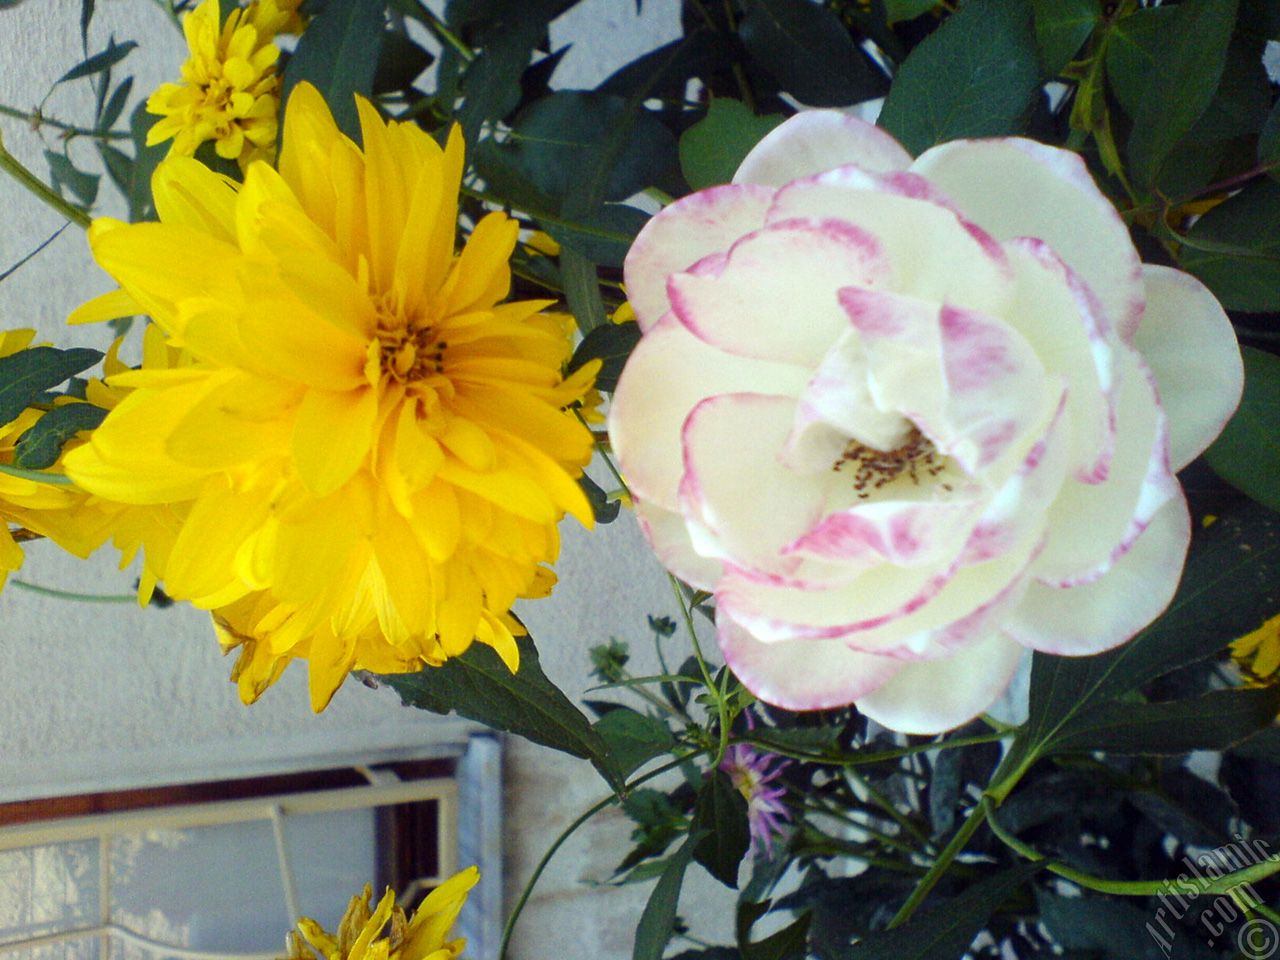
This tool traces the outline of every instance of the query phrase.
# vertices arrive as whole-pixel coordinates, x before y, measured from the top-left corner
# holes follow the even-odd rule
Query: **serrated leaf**
[[[564,247],[568,247],[597,264],[610,267],[620,268],[636,235],[649,219],[649,215],[633,207],[622,204],[604,204],[595,213],[575,221],[559,219],[538,219],[544,231]]]
[[[673,932],[684,875],[693,856],[694,836],[690,836],[685,842],[669,859],[647,902],[636,930],[633,952],[633,960],[660,960]]]
[[[679,153],[682,172],[689,185],[695,190],[730,182],[739,165],[754,146],[785,119],[780,113],[758,117],[742,102],[726,98],[716,98],[711,101],[706,117],[687,129],[679,141]]]
[[[51,390],[71,377],[93,366],[103,357],[101,352],[86,348],[62,350],[41,345],[0,358],[0,424],[11,423],[42,392]]]
[[[1213,292],[1227,309],[1255,312],[1280,310],[1280,182],[1261,176],[1201,216],[1188,233],[1188,247],[1180,252],[1179,265],[1201,279]],[[1228,247],[1220,253],[1205,245],[1224,244]],[[1240,256],[1232,250],[1248,250],[1252,256]]]
[[[808,106],[846,106],[882,95],[888,79],[861,51],[833,12],[813,0],[742,0],[743,14],[739,22],[738,35],[749,52],[778,82],[783,89]]]
[[[1032,0],[1032,6],[1036,36],[1046,76],[1057,76],[1076,55],[1102,19],[1100,0]]]
[[[624,707],[620,707],[607,713],[592,726],[603,739],[613,760],[619,775],[625,779],[646,762],[666,752],[675,742],[666,724],[657,719]]]
[[[1161,34],[1158,79],[1148,82],[1133,113],[1134,124],[1127,146],[1130,176],[1138,184],[1146,186],[1154,183],[1163,162],[1174,146],[1192,127],[1208,107],[1221,78],[1237,9],[1237,0],[1185,0],[1176,6],[1167,27]]]
[[[638,325],[632,320],[620,324],[607,323],[590,331],[576,349],[569,365],[569,373],[574,372],[591,359],[601,359],[603,364],[595,382],[596,389],[613,392],[625,363],[641,336]]]
[[[571,755],[591,760],[612,783],[619,780],[607,753],[606,744],[577,707],[542,672],[534,643],[527,637],[517,639],[520,656],[519,671],[513,675],[491,647],[475,642],[464,654],[414,674],[383,675],[380,680],[397,691],[405,705],[445,715],[455,710],[459,715]]]
[[[988,137],[1022,133],[1022,117],[1028,112],[1039,89],[1041,80],[1030,9],[1018,0],[985,0],[964,5],[912,51],[900,68],[878,122],[915,155],[940,142],[967,137]]]
[[[1246,346],[1241,348],[1245,369],[1244,394],[1239,407],[1218,438],[1205,453],[1206,460],[1217,474],[1258,502],[1280,513],[1280,357]]]
[[[82,61],[71,68],[55,81],[55,85],[96,74],[109,69],[124,59],[138,44],[132,40],[121,44],[117,44],[111,38],[106,49]]]
[[[88,403],[70,403],[56,406],[42,417],[18,439],[14,452],[14,465],[24,469],[41,470],[53,466],[60,456],[63,444],[81,430],[89,430],[98,426],[106,416],[107,410]]]
[[[44,155],[49,167],[53,185],[61,194],[61,187],[66,187],[85,209],[90,207],[96,199],[100,177],[98,175],[85,173],[74,166],[68,157],[46,150]]]
[[[713,770],[699,790],[693,818],[694,829],[706,832],[694,847],[694,858],[714,877],[732,889],[737,889],[738,868],[749,847],[750,837],[747,802],[741,793],[735,788],[727,775],[719,770]]]
[[[1023,863],[969,886],[954,898],[925,911],[898,927],[886,931],[874,933],[849,947],[834,954],[834,960],[937,960],[961,957],[995,911],[1043,867],[1041,863]]]
[[[359,121],[354,95],[370,96],[378,63],[385,21],[384,6],[367,0],[328,0],[321,12],[314,17],[299,40],[286,68],[282,83],[282,131],[290,92],[299,83],[305,81],[315,85],[332,112],[338,128],[358,143],[360,139]]]

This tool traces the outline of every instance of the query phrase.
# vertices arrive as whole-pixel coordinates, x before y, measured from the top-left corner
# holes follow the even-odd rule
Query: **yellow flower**
[[[313,920],[303,917],[297,926],[301,936],[290,933],[286,960],[316,960],[316,953],[323,960],[454,960],[465,947],[465,939],[447,939],[470,890],[480,878],[474,865],[446,881],[427,896],[409,921],[402,909],[396,905],[393,891],[389,888],[375,909],[371,909],[372,889],[367,884],[362,896],[353,897],[335,935],[331,935]],[[391,927],[387,936],[380,936],[389,923]]]
[[[1230,645],[1232,656],[1238,665],[1254,677],[1261,680],[1272,677],[1280,667],[1280,613],[1267,621],[1256,630],[1236,640]]]
[[[162,84],[147,101],[147,111],[164,116],[148,131],[148,146],[173,138],[169,156],[191,156],[202,143],[213,139],[218,156],[239,161],[243,168],[256,159],[273,160],[276,146],[280,83],[275,69],[281,51],[271,42],[278,33],[300,28],[297,10],[299,0],[257,0],[244,9],[234,9],[223,24],[219,0],[205,0],[182,21],[191,57],[182,65],[182,84]]]
[[[340,133],[316,89],[301,83],[291,97],[279,173],[263,162],[250,165],[242,186],[187,158],[171,158],[159,166],[152,183],[160,224],[96,220],[89,234],[96,259],[124,288],[79,308],[72,322],[145,312],[191,360],[184,367],[123,372],[107,379],[112,387],[131,388],[85,445],[66,456],[68,474],[90,491],[125,504],[173,505],[181,525],[157,568],[170,595],[218,613],[224,646],[246,645],[236,671],[248,701],[269,685],[289,656],[309,659],[313,708],[321,710],[350,669],[408,672],[462,653],[475,638],[492,645],[513,670],[518,662],[509,609],[516,597],[545,594],[560,547],[556,524],[568,511],[590,526],[590,506],[575,480],[592,454],[592,436],[567,409],[590,388],[598,363],[561,378],[571,344],[543,301],[498,304],[508,294],[517,223],[498,212],[480,219],[461,253],[454,249],[464,144],[456,129],[443,149],[413,124],[384,123],[366,100],[359,101],[364,151]]]

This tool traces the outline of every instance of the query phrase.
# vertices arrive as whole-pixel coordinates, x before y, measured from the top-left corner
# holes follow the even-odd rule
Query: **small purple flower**
[[[767,859],[774,857],[774,838],[783,834],[782,824],[790,820],[790,812],[782,799],[786,792],[786,787],[768,785],[782,774],[788,762],[775,754],[758,752],[747,744],[735,744],[728,748],[719,766],[747,802],[752,854],[762,848]]]

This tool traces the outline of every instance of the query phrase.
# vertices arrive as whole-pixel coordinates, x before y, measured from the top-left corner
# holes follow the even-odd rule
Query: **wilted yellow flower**
[[[279,173],[263,162],[250,165],[242,186],[187,158],[171,158],[159,166],[152,183],[160,224],[96,220],[89,234],[96,259],[124,288],[79,308],[72,322],[145,312],[192,361],[181,368],[130,371],[108,378],[110,386],[131,388],[85,445],[66,456],[68,473],[84,487],[121,504],[190,504],[160,569],[169,595],[218,612],[224,646],[247,645],[237,670],[247,700],[269,685],[289,656],[309,659],[313,708],[322,709],[350,669],[408,672],[462,653],[475,638],[492,645],[514,670],[518,657],[508,610],[517,597],[545,594],[560,545],[556,525],[567,511],[591,525],[590,506],[574,479],[591,457],[592,436],[565,407],[582,399],[599,365],[561,377],[571,344],[555,319],[539,314],[546,301],[506,303],[517,224],[499,212],[481,219],[461,253],[454,252],[464,143],[455,129],[444,148],[412,124],[384,123],[366,100],[359,101],[364,151],[339,132],[318,91],[302,83],[291,96]]]
[[[1255,678],[1264,679],[1272,677],[1280,667],[1280,613],[1267,621],[1259,628],[1236,640],[1230,645],[1233,658],[1239,666]]]
[[[256,159],[274,159],[280,91],[276,67],[280,52],[272,41],[278,33],[301,29],[297,10],[300,0],[256,0],[243,9],[234,9],[222,23],[219,0],[205,0],[182,21],[191,57],[182,65],[182,84],[162,84],[147,101],[147,111],[165,117],[149,129],[147,145],[154,145],[173,138],[170,156],[191,156],[202,143],[213,139],[218,156],[239,161],[242,167]]]
[[[353,897],[335,935],[331,935],[313,920],[303,917],[297,926],[301,936],[292,932],[288,938],[286,960],[322,960],[454,960],[465,947],[465,938],[447,939],[470,890],[480,878],[474,865],[446,881],[427,896],[409,921],[396,903],[393,891],[389,888],[375,909],[371,909],[372,888],[367,884],[362,896]]]

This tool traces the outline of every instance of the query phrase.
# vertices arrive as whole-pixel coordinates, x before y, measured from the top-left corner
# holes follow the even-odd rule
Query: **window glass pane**
[[[99,842],[93,840],[43,845],[0,852],[0,944],[65,930],[94,926],[100,922],[99,891]],[[10,953],[19,960],[63,960],[62,954],[26,958]],[[66,954],[66,960],[82,960],[83,953]]]

